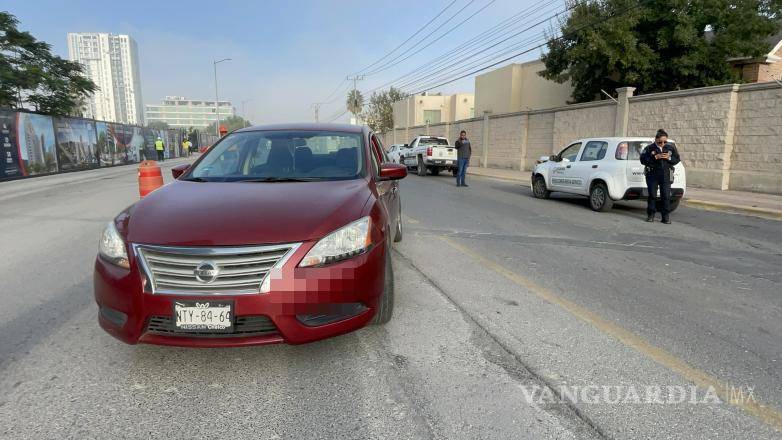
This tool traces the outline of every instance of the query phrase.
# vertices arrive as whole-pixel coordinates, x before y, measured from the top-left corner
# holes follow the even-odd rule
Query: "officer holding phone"
[[[680,162],[680,157],[675,145],[668,143],[668,134],[661,129],[656,132],[655,142],[644,148],[640,158],[641,162],[645,167],[645,172],[648,191],[647,216],[647,222],[653,222],[656,210],[656,195],[659,188],[662,222],[670,225],[670,212],[671,184],[673,180],[673,174],[674,166]]]

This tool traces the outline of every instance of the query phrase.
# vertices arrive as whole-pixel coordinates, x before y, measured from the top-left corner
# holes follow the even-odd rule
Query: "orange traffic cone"
[[[139,190],[140,197],[144,197],[159,187],[163,186],[163,179],[161,169],[155,161],[149,160],[145,160],[140,163],[138,170]]]

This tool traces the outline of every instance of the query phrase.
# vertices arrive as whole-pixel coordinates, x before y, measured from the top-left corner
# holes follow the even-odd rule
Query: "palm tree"
[[[351,90],[348,94],[346,103],[348,111],[352,113],[357,120],[359,115],[362,111],[364,103],[364,99],[362,93],[358,90]]]

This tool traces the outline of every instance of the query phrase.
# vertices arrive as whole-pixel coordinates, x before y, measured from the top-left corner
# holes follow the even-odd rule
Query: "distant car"
[[[451,171],[455,176],[458,168],[457,159],[457,151],[454,146],[450,145],[448,139],[444,137],[428,136],[417,136],[409,145],[409,149],[405,151],[404,158],[404,164],[409,168],[416,168],[418,176],[425,176],[428,170],[432,175],[438,175],[441,170]]]
[[[644,168],[639,159],[644,148],[653,142],[653,138],[626,138],[610,137],[583,139],[573,142],[556,155],[541,157],[531,175],[531,187],[536,198],[547,199],[552,191],[588,196],[591,209],[598,211],[608,211],[615,201],[645,199],[649,196],[645,179]],[[686,176],[683,162],[674,166],[674,180],[671,186],[671,212],[677,208],[686,191]],[[651,196],[659,199],[659,193]],[[676,144],[672,139],[669,143]]]
[[[402,159],[406,151],[410,149],[408,144],[394,144],[388,149],[387,154],[392,163],[402,163]]]
[[[394,301],[391,243],[402,240],[401,203],[398,180],[407,175],[405,166],[390,163],[376,134],[364,126],[328,124],[291,124],[240,129],[223,137],[191,165],[186,163],[171,169],[176,180],[152,192],[109,222],[101,237],[93,278],[99,323],[108,333],[124,342],[206,347],[240,346],[283,342],[299,344],[347,333],[371,323],[383,324],[391,319]]]

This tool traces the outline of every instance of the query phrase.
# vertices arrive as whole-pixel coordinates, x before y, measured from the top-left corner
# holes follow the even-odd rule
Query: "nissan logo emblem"
[[[218,277],[219,271],[218,266],[213,262],[209,261],[205,261],[198,264],[194,271],[195,278],[200,282],[207,284],[213,282]]]

